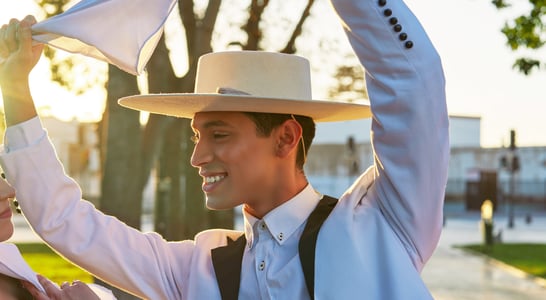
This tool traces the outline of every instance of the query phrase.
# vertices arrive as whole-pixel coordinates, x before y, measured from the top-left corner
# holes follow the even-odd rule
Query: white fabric
[[[34,271],[29,266],[21,255],[19,250],[16,245],[9,243],[0,243],[0,273],[8,276],[14,278],[27,281],[33,284],[37,288],[41,291],[45,293],[44,289],[39,282]]]
[[[377,0],[341,0],[333,2],[345,26],[354,49],[367,71],[367,86],[373,113],[371,134],[376,162],[344,194],[322,227],[317,240],[315,272],[315,299],[432,299],[419,274],[436,247],[442,227],[442,212],[449,154],[448,119],[445,98],[445,81],[439,56],[418,21],[401,0],[388,0],[383,8]],[[112,218],[99,212],[87,201],[80,201],[81,191],[75,183],[63,174],[63,170],[48,139],[43,137],[43,129],[36,133],[23,135],[41,137],[24,148],[0,155],[0,162],[10,183],[16,188],[20,206],[36,232],[67,257],[107,281],[148,299],[221,299],[211,259],[210,249],[226,245],[226,236],[237,237],[242,233],[225,230],[211,230],[200,233],[193,241],[167,242],[155,233],[141,233]],[[260,294],[262,299],[309,299],[299,294],[303,287],[293,290],[285,288],[289,280],[301,280],[302,273],[293,273],[289,267],[273,270],[266,267],[264,275],[269,292]],[[389,8],[413,44],[413,48],[407,49],[383,12]],[[250,283],[240,290],[259,289]],[[248,276],[253,270],[244,269],[242,277]],[[297,201],[317,201],[307,196]],[[24,126],[23,131],[32,130],[33,126]],[[299,239],[298,233],[288,239]],[[17,137],[10,136],[9,144]]]
[[[278,207],[259,220],[243,210],[244,218],[244,229],[247,245],[245,249],[241,269],[249,271],[241,273],[239,299],[286,299],[282,291],[270,282],[283,282],[283,289],[292,291],[290,299],[307,299],[307,291],[298,252],[298,244],[305,225],[307,218],[317,205],[322,196],[315,191],[309,184],[305,189],[289,201]],[[264,271],[260,267],[260,263],[264,263]],[[290,279],[286,280],[288,275]]]
[[[86,55],[112,64],[129,73],[137,75],[142,73],[156,46],[162,34],[165,21],[176,3],[176,0],[82,0],[63,13],[40,22],[32,27],[34,40],[74,53]]]
[[[28,281],[45,294],[45,290],[38,280],[36,274],[25,261],[16,245],[9,243],[0,243],[0,274],[3,274],[13,278]],[[99,285],[93,284],[87,284],[101,300],[114,300],[116,299],[111,291]]]

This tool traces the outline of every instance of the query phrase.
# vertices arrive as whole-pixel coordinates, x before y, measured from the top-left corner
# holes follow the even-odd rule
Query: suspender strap
[[[309,217],[299,242],[299,255],[304,275],[307,288],[311,299],[314,299],[315,259],[315,251],[318,234],[322,225],[337,203],[338,199],[325,195],[324,196]]]
[[[228,245],[216,248],[211,250],[211,255],[214,268],[218,285],[220,290],[222,300],[234,300],[238,299],[242,259],[246,242],[245,234],[244,234],[234,241],[228,237]]]
[[[228,238],[228,245],[216,248],[211,250],[211,256],[219,288],[223,300],[235,300],[238,298],[240,282],[242,259],[246,242],[244,234],[234,241]],[[315,250],[317,238],[320,228],[335,206],[338,200],[335,198],[325,195],[310,215],[308,219],[299,242],[299,254],[307,289],[312,300],[314,298]]]

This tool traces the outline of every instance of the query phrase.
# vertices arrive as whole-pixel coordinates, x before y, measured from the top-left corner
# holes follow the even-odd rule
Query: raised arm
[[[37,117],[29,87],[28,76],[40,56],[43,46],[32,44],[30,26],[35,22],[33,17],[27,17],[21,22],[13,19],[8,26],[3,26],[0,33],[0,55],[5,59],[0,68],[0,80],[5,108],[5,116],[8,127],[6,134],[6,143],[0,154],[0,162],[8,180],[15,188],[21,209],[34,230],[52,247],[73,262],[109,283],[142,297],[153,299],[174,299],[180,296],[181,290],[177,285],[186,279],[182,270],[187,271],[194,247],[193,242],[168,243],[155,233],[145,234],[129,227],[115,218],[101,213],[89,202],[81,200],[81,191],[78,185],[65,174],[62,166]]]
[[[436,247],[441,229],[444,192],[446,183],[449,151],[448,120],[446,105],[444,76],[439,56],[420,23],[402,0],[331,0],[341,19],[352,46],[366,71],[366,81],[373,114],[371,137],[375,156],[375,181],[368,193],[371,199],[377,199],[377,205],[395,232],[412,255],[414,263],[419,270]]]

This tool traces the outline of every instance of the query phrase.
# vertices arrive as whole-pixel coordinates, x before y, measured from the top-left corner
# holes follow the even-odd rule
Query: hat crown
[[[195,93],[204,94],[217,93],[218,89],[225,88],[236,90],[253,96],[260,97],[299,100],[312,100],[310,69],[308,60],[299,56],[272,52],[256,51],[228,51],[211,53],[202,56],[199,60],[196,78]]]
[[[301,115],[310,117],[316,122],[339,121],[364,118],[372,116],[369,105],[365,105],[328,101],[316,100],[312,98],[310,68],[308,60],[295,55],[258,51],[230,51],[205,54],[199,59],[197,67],[195,93],[181,93],[138,95],[121,98],[117,103],[130,108],[155,113],[192,119],[196,113],[207,112],[252,112]]]

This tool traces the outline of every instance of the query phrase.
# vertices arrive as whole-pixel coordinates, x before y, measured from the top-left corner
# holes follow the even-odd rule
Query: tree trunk
[[[129,226],[139,229],[142,210],[142,193],[138,188],[138,177],[134,177],[141,168],[141,148],[134,145],[140,145],[141,139],[141,133],[138,112],[118,106],[117,101],[120,97],[138,94],[139,92],[135,77],[113,66],[109,66],[108,94],[103,127],[106,131],[103,136],[102,141],[106,141],[106,148],[101,188],[100,209],[106,214],[115,216]],[[113,287],[108,286],[119,299],[139,299]]]
[[[127,224],[135,228],[140,228],[141,205],[142,195],[137,188],[138,181],[135,175],[141,167],[141,152],[140,147],[134,147],[141,144],[141,132],[139,120],[139,112],[118,106],[117,101],[120,97],[138,94],[139,92],[135,77],[110,65],[109,72],[108,93],[106,111],[106,126],[103,127],[107,132],[103,141],[107,142],[102,182],[100,209],[107,214],[114,215]]]
[[[210,218],[211,214],[219,214],[209,212],[204,203],[204,197],[201,187],[202,180],[198,175],[197,170],[191,166],[190,161],[193,150],[193,145],[190,140],[190,136],[193,135],[189,119],[177,119],[172,123],[167,124],[167,136],[164,140],[159,166],[155,219],[156,231],[160,232],[167,240],[177,240],[191,238],[198,232],[211,227],[233,228],[233,214],[229,212],[221,214],[225,218]],[[220,0],[210,0],[205,13],[202,19],[197,19],[193,11],[193,1],[187,0],[179,0],[179,11],[187,37],[189,70],[185,76],[179,81],[163,78],[162,82],[167,82],[171,85],[160,91],[183,92],[193,92],[198,57],[211,51],[211,38],[220,5]],[[157,72],[150,69],[149,78],[153,80],[161,70],[157,68]]]

